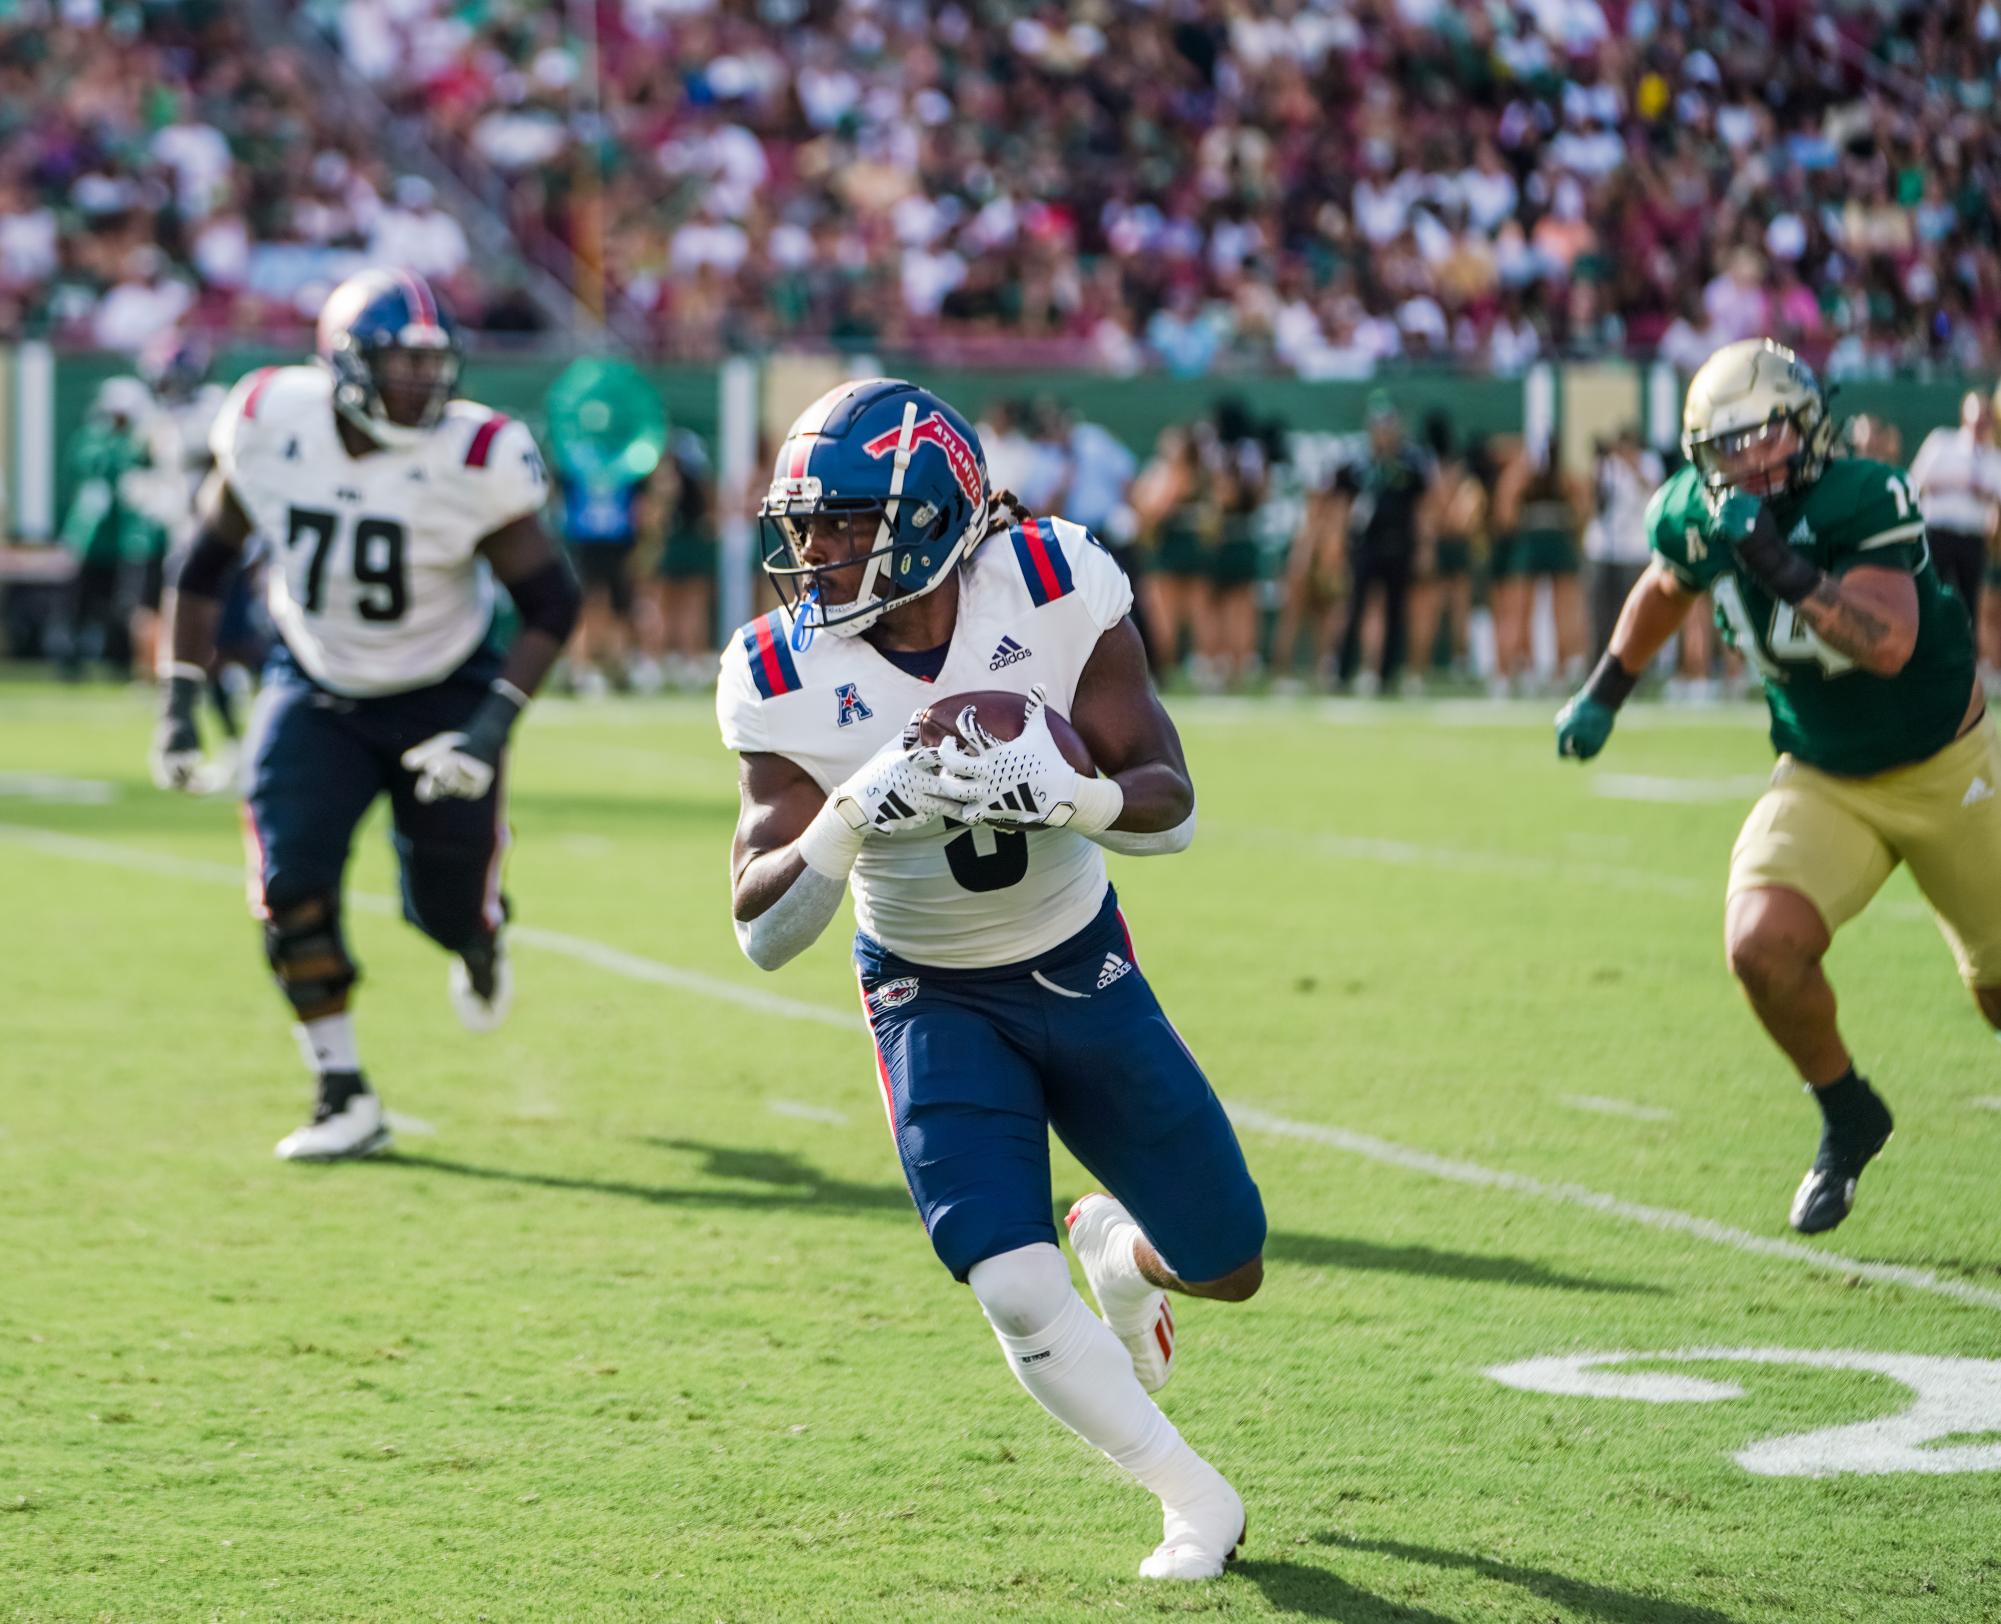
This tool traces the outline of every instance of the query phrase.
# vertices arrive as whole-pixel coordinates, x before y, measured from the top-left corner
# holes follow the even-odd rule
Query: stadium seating
[[[2001,139],[1991,115],[2001,31],[1993,6],[1915,8],[1908,27],[1877,9],[1610,0],[1544,0],[1514,9],[1425,0],[1299,0],[1267,6],[964,6],[771,0],[744,9],[660,0],[600,4],[600,38],[579,42],[564,27],[579,9],[497,0],[359,0],[297,13],[446,161],[505,181],[500,204],[529,255],[600,257],[613,301],[661,353],[693,357],[778,339],[1182,373],[1271,364],[1311,377],[1363,376],[1384,363],[1441,359],[1510,372],[1541,356],[1658,352],[1685,364],[1741,333],[1774,331],[1839,377],[1923,367],[1993,369],[2001,288],[1993,188]],[[217,325],[267,327],[298,319],[281,289],[305,257],[361,248],[412,260],[480,321],[487,289],[421,183],[397,183],[369,139],[302,94],[311,62],[282,50],[245,73],[233,7],[146,7],[141,26],[0,26],[12,129],[1,144],[0,320],[118,344],[187,301]],[[85,229],[60,253],[56,223]]]

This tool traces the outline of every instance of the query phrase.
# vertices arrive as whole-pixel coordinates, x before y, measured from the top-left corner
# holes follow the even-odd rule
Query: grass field
[[[1265,1292],[1247,1306],[1187,1304],[1169,1412],[1250,1503],[1247,1558],[1219,1585],[1162,1590],[1132,1576],[1159,1533],[1154,1503],[1039,1413],[1015,1385],[970,1297],[936,1266],[900,1186],[838,932],[777,978],[739,960],[724,915],[733,776],[701,701],[544,707],[522,732],[513,800],[521,1005],[503,1034],[468,1039],[447,1009],[443,957],[392,916],[386,842],[371,824],[354,868],[364,1054],[390,1108],[418,1121],[392,1158],[315,1170],[270,1157],[307,1095],[241,899],[234,808],[160,798],[143,784],[144,699],[9,683],[0,705],[0,1620],[693,1620],[1298,1617],[1351,1621],[2001,1620],[2001,1378],[2001,1350],[2001,1060],[1903,876],[1837,946],[1831,963],[1857,1053],[1899,1113],[1899,1135],[1849,1224],[1821,1243],[1791,1241],[1782,1220],[1818,1124],[1724,975],[1718,937],[1727,849],[1768,757],[1752,710],[1691,717],[1640,707],[1598,768],[1559,767],[1541,708],[1185,704],[1203,831],[1185,858],[1114,864],[1144,966],[1239,1122],[1273,1221]],[[1565,1365],[1498,1380],[1489,1370],[1554,1355],[1732,1352],[1728,1364],[1643,1360],[1600,1375],[1651,1399],[1527,1390],[1593,1381]],[[1883,1369],[1798,1363],[1828,1353],[1921,1357]]]

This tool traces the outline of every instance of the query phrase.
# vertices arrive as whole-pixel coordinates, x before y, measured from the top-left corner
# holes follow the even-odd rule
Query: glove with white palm
[[[794,843],[794,849],[810,869],[839,879],[849,873],[868,835],[892,837],[930,831],[948,814],[961,816],[959,799],[945,793],[939,772],[939,751],[918,745],[921,713],[912,717],[898,737],[883,746],[829,795],[826,803]]]
[[[966,804],[952,815],[967,823],[983,822],[1002,828],[1071,827],[1086,835],[1104,832],[1124,810],[1124,793],[1115,781],[1082,774],[1063,756],[1049,725],[1046,690],[1039,684],[1031,688],[1018,737],[999,741],[980,724],[973,706],[962,711],[955,724],[959,738],[948,738],[939,749],[941,794]]]
[[[416,775],[415,797],[427,805],[445,797],[479,801],[491,791],[511,728],[525,706],[527,697],[503,679],[496,680],[463,729],[436,734],[402,753],[402,767]]]

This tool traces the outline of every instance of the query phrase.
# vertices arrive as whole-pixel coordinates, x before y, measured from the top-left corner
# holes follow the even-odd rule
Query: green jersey
[[[1955,738],[1973,692],[1975,655],[1968,613],[1934,568],[1914,496],[1901,470],[1867,459],[1838,459],[1806,490],[1770,498],[1766,504],[1785,539],[1831,576],[1860,565],[1903,569],[1915,576],[1920,617],[1916,646],[1908,663],[1892,677],[1871,674],[1820,640],[1789,605],[1775,601],[1737,566],[1733,548],[1694,467],[1683,467],[1656,492],[1645,515],[1650,548],[1689,592],[1710,592],[1723,637],[1760,671],[1770,711],[1773,746],[1829,773],[1868,776],[1929,757]]]

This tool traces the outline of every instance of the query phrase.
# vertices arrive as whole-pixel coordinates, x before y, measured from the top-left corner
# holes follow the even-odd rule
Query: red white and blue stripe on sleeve
[[[1031,518],[1009,531],[1009,537],[1033,602],[1038,608],[1068,594],[1075,588],[1072,572],[1062,547],[1045,521]]]
[[[802,686],[790,648],[782,611],[775,610],[746,626],[741,635],[751,674],[763,698],[770,699],[796,691]]]

